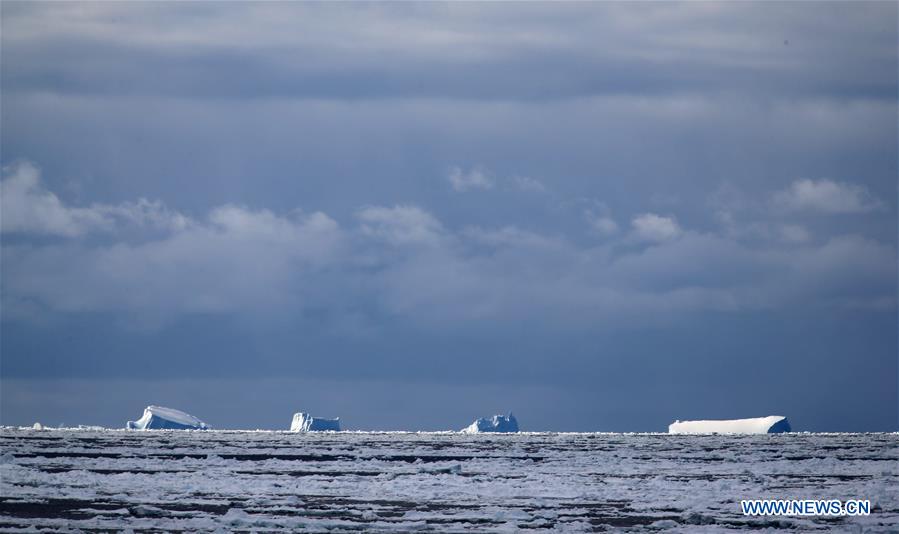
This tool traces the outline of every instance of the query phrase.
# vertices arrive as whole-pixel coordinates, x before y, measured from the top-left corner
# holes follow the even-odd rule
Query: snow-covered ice
[[[330,419],[315,417],[307,413],[299,412],[294,414],[290,430],[296,432],[323,431],[340,431],[340,427],[339,418]]]
[[[0,428],[0,528],[4,531],[50,529],[76,531],[230,531],[424,531],[589,531],[622,529],[646,533],[669,527],[677,532],[719,532],[732,529],[793,531],[894,532],[899,520],[899,434],[796,434],[705,436],[658,434],[569,434],[531,433],[503,434],[332,432],[142,432]],[[818,498],[871,499],[872,513],[867,517],[745,517],[740,511],[740,499],[777,499]]]
[[[460,432],[467,433],[482,433],[486,432],[505,433],[512,433],[519,432],[518,422],[511,412],[508,416],[500,415],[495,415],[491,418],[479,418]]]
[[[708,420],[686,421],[676,421],[669,426],[669,434],[710,434],[714,433],[725,434],[763,434],[791,432],[791,427],[785,416],[768,416],[766,417],[731,420]]]
[[[180,410],[158,406],[151,405],[146,408],[141,418],[136,421],[127,421],[126,428],[130,430],[148,430],[159,429],[182,430],[205,430],[209,428],[204,422],[197,418]]]
[[[620,529],[647,533],[670,527],[677,532],[790,531],[895,532],[899,519],[899,434],[829,434],[719,435],[518,433],[510,434],[315,432],[310,433],[214,431],[200,432],[140,432],[2,428],[0,440],[0,530],[143,531],[409,531],[610,531]],[[870,498],[873,512],[867,517],[748,517],[741,515],[739,500],[761,498]]]

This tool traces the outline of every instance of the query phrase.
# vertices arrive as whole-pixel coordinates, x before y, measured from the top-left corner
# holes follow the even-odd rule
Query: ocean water
[[[524,433],[513,435],[465,435],[454,433],[312,433],[213,431],[200,432],[154,431],[34,430],[7,428],[0,430],[0,531],[31,529],[115,530],[374,531],[603,531],[607,530],[716,532],[749,529],[881,532],[899,532],[899,434],[791,434],[748,436],[694,436],[655,434]],[[868,517],[744,517],[738,501],[759,498],[870,499],[874,510]]]

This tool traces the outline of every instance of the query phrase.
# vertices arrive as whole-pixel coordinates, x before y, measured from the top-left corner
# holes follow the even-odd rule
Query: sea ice
[[[476,433],[489,432],[508,433],[519,432],[518,422],[511,412],[508,416],[500,415],[495,415],[491,418],[480,418],[475,421],[469,426],[462,430],[463,433]]]
[[[126,425],[126,429],[137,430],[164,429],[187,430],[206,430],[209,428],[204,422],[193,416],[179,410],[158,406],[151,405],[146,408],[141,418],[136,421],[128,421]]]
[[[340,431],[340,427],[339,418],[330,419],[314,417],[307,413],[299,412],[294,414],[291,426],[291,431],[299,432],[318,431]]]
[[[759,434],[791,432],[791,427],[785,416],[768,416],[766,417],[731,420],[709,420],[687,421],[676,421],[669,426],[669,434],[709,434],[713,433],[730,434]]]

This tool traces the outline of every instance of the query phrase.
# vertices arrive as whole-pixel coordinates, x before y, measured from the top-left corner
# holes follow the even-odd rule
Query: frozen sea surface
[[[598,531],[622,528],[647,532],[670,528],[697,533],[744,529],[776,529],[888,532],[899,531],[899,434],[793,434],[742,436],[693,436],[658,434],[568,434],[338,433],[236,432],[23,430],[0,429],[0,529],[147,530],[181,530],[434,531]],[[874,511],[868,518],[746,518],[739,513],[740,498],[870,498]]]

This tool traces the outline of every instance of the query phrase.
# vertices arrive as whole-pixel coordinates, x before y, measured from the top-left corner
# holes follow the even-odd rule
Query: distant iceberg
[[[508,416],[500,415],[495,415],[491,418],[480,418],[475,421],[469,426],[462,430],[463,433],[481,433],[485,432],[506,433],[510,433],[519,432],[518,422],[511,412]]]
[[[128,421],[126,425],[126,429],[137,430],[165,429],[182,430],[206,430],[209,428],[204,422],[193,416],[179,410],[158,406],[151,405],[146,408],[141,418],[136,421]]]
[[[314,417],[306,413],[300,412],[294,414],[291,426],[291,431],[297,432],[320,431],[340,431],[340,427],[339,418],[330,419]]]
[[[668,430],[670,434],[708,434],[712,433],[731,434],[762,434],[791,432],[791,428],[786,416],[769,416],[767,417],[731,420],[676,421],[670,425]]]

